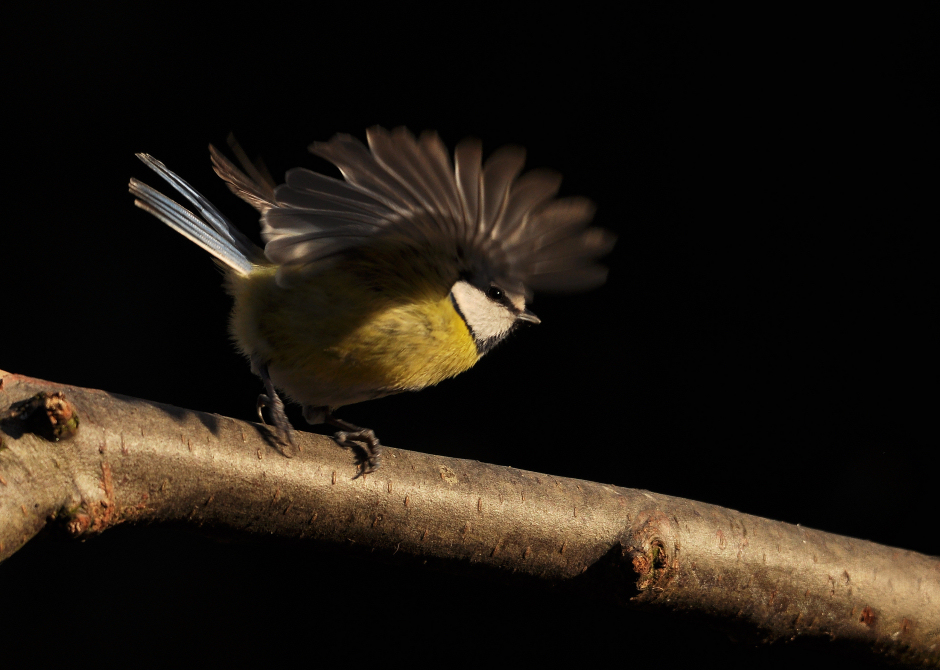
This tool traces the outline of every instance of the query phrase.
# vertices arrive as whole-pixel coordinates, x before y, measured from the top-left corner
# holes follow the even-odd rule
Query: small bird
[[[277,389],[300,405],[306,422],[339,428],[334,440],[357,450],[360,475],[376,469],[382,446],[372,430],[357,427],[334,416],[336,408],[396,393],[424,389],[467,370],[522,323],[540,323],[526,305],[533,291],[572,292],[596,287],[605,281],[607,270],[594,261],[613,247],[614,235],[591,224],[594,205],[583,197],[555,198],[562,178],[551,170],[537,169],[521,174],[526,152],[518,146],[503,146],[483,161],[480,141],[468,138],[458,144],[452,158],[437,133],[427,131],[416,137],[403,127],[391,131],[375,126],[367,131],[368,147],[347,133],[310,145],[309,151],[335,164],[346,181],[297,167],[286,172],[286,183],[276,187],[231,141],[244,173],[210,144],[212,167],[234,193],[260,211],[263,251],[234,227],[222,213],[182,179],[146,153],[137,156],[193,204],[196,214],[134,178],[129,182],[135,203],[212,254],[225,271],[225,287],[234,299],[229,332],[266,389],[258,400],[258,413],[267,408],[282,446],[294,445],[294,436]]]

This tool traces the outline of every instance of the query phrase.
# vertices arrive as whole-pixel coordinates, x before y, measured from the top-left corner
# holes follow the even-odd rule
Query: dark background
[[[245,230],[255,235],[258,217],[212,174],[206,147],[234,132],[251,156],[261,155],[276,178],[297,165],[329,170],[304,148],[339,131],[362,137],[370,124],[437,130],[450,147],[468,134],[482,138],[487,151],[509,142],[528,147],[528,166],[554,167],[566,177],[561,194],[586,195],[599,205],[595,222],[619,235],[604,288],[574,297],[537,296],[533,308],[544,323],[518,332],[468,373],[432,389],[347,408],[340,416],[374,428],[388,445],[671,494],[920,552],[939,553],[935,527],[936,436],[927,398],[937,378],[927,337],[928,227],[936,228],[936,207],[925,209],[937,152],[928,107],[931,15],[705,14],[574,11],[519,14],[453,6],[445,14],[336,12],[318,5],[298,15],[272,5],[202,17],[159,9],[70,9],[10,25],[16,56],[6,73],[6,219],[0,244],[6,289],[0,369],[250,420],[260,384],[226,338],[228,299],[208,255],[133,206],[125,187],[130,176],[164,187],[132,154],[151,152],[207,196]],[[398,657],[418,663],[585,661],[614,651],[638,662],[693,662],[706,653],[731,668],[833,655],[833,645],[753,647],[697,626],[377,561],[365,561],[276,541],[220,542],[168,527],[119,528],[85,543],[34,541],[0,568],[4,608],[46,636],[52,611],[57,636],[107,643],[127,660],[198,654],[307,650],[311,664],[342,654],[368,662]],[[39,657],[54,648],[23,635],[13,643]]]

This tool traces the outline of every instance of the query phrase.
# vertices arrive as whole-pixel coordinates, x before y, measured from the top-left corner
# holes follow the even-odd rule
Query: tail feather
[[[207,251],[224,264],[239,274],[246,275],[251,272],[253,261],[260,262],[263,258],[262,252],[231,224],[226,217],[200,194],[174,173],[170,171],[159,161],[146,154],[137,154],[140,159],[167,181],[195,206],[201,218],[169,198],[136,179],[130,179],[129,191],[137,198],[134,204],[148,212]]]

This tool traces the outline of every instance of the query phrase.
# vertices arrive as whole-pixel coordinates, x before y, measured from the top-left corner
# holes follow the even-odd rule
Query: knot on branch
[[[83,496],[81,504],[74,508],[62,511],[58,515],[60,520],[64,522],[67,532],[74,537],[83,535],[100,533],[121,521],[117,513],[114,496],[114,487],[111,466],[107,463],[101,463],[102,476],[98,484],[98,491],[93,495]]]
[[[637,515],[635,524],[628,530],[622,543],[624,556],[630,559],[632,568],[637,578],[636,587],[639,591],[663,591],[679,572],[679,541],[673,538],[673,520],[658,510],[644,511]]]
[[[33,433],[49,441],[56,442],[70,438],[77,432],[79,425],[79,418],[75,409],[62,392],[47,393],[42,391],[29,398],[12,404],[9,409],[0,416],[0,422],[7,424],[18,424],[24,432]]]

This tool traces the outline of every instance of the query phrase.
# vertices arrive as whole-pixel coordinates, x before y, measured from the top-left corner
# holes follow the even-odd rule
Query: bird
[[[139,206],[210,253],[224,272],[224,286],[233,299],[229,334],[265,387],[256,404],[262,422],[267,408],[278,443],[289,457],[296,440],[279,392],[302,407],[306,422],[336,427],[335,442],[355,449],[358,475],[376,471],[383,446],[372,430],[343,421],[334,414],[341,407],[406,391],[419,391],[467,370],[521,325],[541,322],[528,307],[534,292],[572,293],[603,285],[608,271],[597,260],[612,249],[616,237],[607,229],[591,226],[596,206],[585,196],[558,196],[562,176],[553,170],[538,168],[523,172],[526,150],[514,144],[498,148],[483,161],[482,143],[474,137],[460,141],[451,155],[438,133],[426,130],[417,137],[406,128],[368,128],[365,143],[343,132],[307,148],[339,169],[342,179],[299,167],[287,171],[284,184],[278,185],[229,138],[242,170],[210,143],[212,168],[233,193],[259,211],[263,248],[258,246],[194,188],[147,153],[136,155],[191,204],[194,212],[133,177],[128,188]]]

